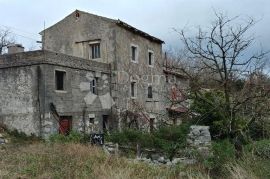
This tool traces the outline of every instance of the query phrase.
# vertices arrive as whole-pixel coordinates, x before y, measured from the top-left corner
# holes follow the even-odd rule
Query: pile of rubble
[[[181,158],[174,158],[171,160],[157,153],[153,153],[148,157],[142,155],[141,157],[138,157],[134,160],[133,158],[132,161],[139,162],[143,162],[148,163],[152,165],[162,165],[173,166],[177,164],[183,164],[185,165],[192,164],[196,163],[196,160],[183,157]],[[103,144],[103,150],[109,155],[118,155],[119,153],[119,146],[116,144],[110,142]]]
[[[187,137],[187,141],[190,151],[194,150],[198,151],[201,155],[202,156],[207,157],[211,155],[211,136],[209,130],[209,126],[196,126],[194,125],[190,127],[190,132]],[[174,158],[171,160],[161,155],[163,154],[157,153],[153,153],[152,151],[151,155],[147,155],[137,154],[138,157],[134,160],[137,161],[144,162],[148,163],[152,165],[162,165],[173,166],[178,164],[182,164],[187,165],[194,164],[198,161],[192,157],[182,157]],[[118,155],[119,153],[119,148],[118,144],[110,143],[105,143],[103,146],[104,151],[108,154],[114,154]]]
[[[153,157],[149,158],[138,158],[134,160],[144,162],[151,164],[152,165],[162,165],[173,166],[179,164],[188,165],[197,163],[195,159],[183,158],[174,158],[171,160],[166,158],[162,156],[161,156],[157,158]]]

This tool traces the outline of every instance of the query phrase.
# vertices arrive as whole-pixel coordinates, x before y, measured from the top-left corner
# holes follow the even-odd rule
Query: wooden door
[[[61,117],[59,123],[59,133],[64,135],[68,135],[71,129],[71,119],[67,117]]]

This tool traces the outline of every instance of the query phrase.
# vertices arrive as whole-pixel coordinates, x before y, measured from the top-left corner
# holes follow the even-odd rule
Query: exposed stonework
[[[135,112],[140,111],[140,117],[138,120],[139,128],[150,129],[149,121],[150,117],[155,118],[153,126],[157,126],[162,120],[166,120],[168,116],[166,110],[168,90],[168,85],[163,72],[162,41],[133,27],[121,21],[98,16],[80,11],[75,11],[61,21],[42,32],[44,44],[44,48],[50,50],[88,59],[90,55],[89,44],[96,42],[100,42],[100,58],[94,59],[93,60],[110,64],[112,72],[111,91],[111,95],[115,104],[112,110],[115,119],[121,119],[117,123],[120,130],[126,123],[130,123],[129,119],[123,119],[122,115],[128,111]],[[131,83],[136,81],[136,97],[131,99]],[[148,86],[152,86],[153,94],[153,98],[148,99],[147,94]],[[131,47],[136,46],[136,61],[132,61],[132,56]],[[153,62],[149,66],[149,52],[152,53]]]
[[[98,84],[98,88],[102,86],[99,90],[99,97],[110,92],[109,86],[104,86],[104,80],[107,84],[110,79],[109,71],[111,67],[107,64],[101,63],[78,58],[46,51],[37,51],[33,52],[26,52],[13,55],[5,55],[0,57],[0,108],[0,122],[5,124],[8,128],[15,129],[29,134],[41,135],[45,137],[53,133],[58,132],[59,126],[57,119],[54,118],[49,107],[50,103],[54,104],[60,116],[72,116],[72,128],[76,130],[82,130],[81,125],[83,117],[85,119],[85,123],[89,123],[89,114],[95,114],[95,124],[99,126],[95,129],[89,130],[90,126],[86,126],[86,132],[97,130],[96,132],[102,131],[102,115],[110,115],[110,109],[103,108],[101,102],[97,100],[88,105],[85,100],[90,90],[90,82],[88,77],[89,73],[95,76],[97,72],[101,77]],[[61,70],[66,72],[65,91],[55,91],[55,70]],[[81,83],[88,83],[87,88],[81,89]]]
[[[168,117],[167,109],[170,101],[168,97],[171,93],[171,87],[177,85],[184,86],[188,84],[186,80],[172,74],[168,75],[164,73],[164,61],[162,55],[162,41],[119,20],[115,20],[91,14],[76,10],[65,18],[42,32],[43,50],[5,55],[0,56],[0,121],[9,127],[14,128],[29,134],[34,134],[46,137],[53,133],[61,132],[60,122],[56,119],[58,114],[72,129],[88,133],[100,133],[104,130],[121,129],[125,127],[134,125],[138,128],[150,131],[162,124]],[[136,113],[136,123],[132,124],[130,117],[123,117],[128,113]],[[57,74],[61,74],[61,80],[60,90],[58,90]],[[133,86],[134,96],[131,95],[131,87],[133,83],[137,84]],[[170,80],[176,76],[176,80]],[[53,111],[55,106],[57,112]]]
[[[211,137],[209,129],[209,126],[200,126],[192,125],[190,128],[190,134],[189,132],[187,141],[190,146],[198,147],[201,146],[209,146],[211,143]]]
[[[211,155],[211,137],[209,129],[209,126],[200,126],[192,125],[190,128],[190,132],[188,135],[187,142],[189,145],[190,146],[194,148],[203,156],[207,156]]]

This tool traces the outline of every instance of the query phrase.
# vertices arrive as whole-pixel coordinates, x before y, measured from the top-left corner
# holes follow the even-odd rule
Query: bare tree
[[[269,95],[269,90],[264,89],[262,83],[263,82],[252,85],[248,85],[248,81],[250,81],[250,75],[256,72],[262,65],[267,52],[262,51],[261,52],[249,54],[254,51],[251,48],[255,40],[254,36],[250,36],[248,31],[257,23],[251,18],[243,22],[239,23],[239,17],[230,18],[220,13],[215,13],[216,20],[212,24],[209,30],[204,31],[201,27],[195,37],[187,37],[185,31],[183,30],[179,32],[183,42],[187,51],[186,60],[196,62],[187,64],[191,66],[177,67],[191,79],[193,90],[195,97],[202,97],[201,92],[205,82],[214,84],[211,88],[215,87],[217,89],[223,92],[225,100],[225,106],[222,110],[228,121],[228,134],[234,138],[239,131],[236,121],[241,109],[247,104],[261,103],[262,99],[266,99],[266,96]],[[240,88],[236,89],[236,80],[243,79],[243,84]],[[254,121],[254,116],[247,122],[247,126]],[[202,76],[206,77],[202,81]],[[213,109],[218,107],[213,105]]]
[[[9,45],[15,42],[14,38],[11,35],[11,31],[8,29],[0,29],[0,54],[3,54],[5,51],[8,45]]]

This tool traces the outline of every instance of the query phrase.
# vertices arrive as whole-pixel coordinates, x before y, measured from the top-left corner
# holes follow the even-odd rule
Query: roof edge
[[[130,31],[134,33],[142,36],[148,39],[158,43],[164,44],[165,42],[162,40],[151,35],[136,28],[124,22],[119,19],[116,22],[117,25]]]
[[[41,35],[43,34],[43,32],[49,29],[63,20],[74,13],[78,12],[86,14],[95,16],[103,19],[110,22],[114,23],[119,26],[130,31],[143,37],[152,41],[162,44],[166,43],[162,40],[149,34],[138,29],[124,22],[119,19],[118,20],[109,18],[102,16],[101,16],[87,12],[85,12],[77,9],[71,13],[63,18],[63,19],[52,25],[38,33]]]

